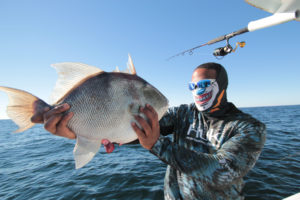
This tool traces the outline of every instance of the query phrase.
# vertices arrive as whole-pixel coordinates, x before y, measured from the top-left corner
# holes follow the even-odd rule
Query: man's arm
[[[167,137],[161,137],[152,144],[152,143],[159,135],[159,133],[154,133],[155,137],[151,141],[151,124],[155,124],[155,122],[151,122],[148,129],[143,129],[146,131],[137,130],[140,142],[149,139],[149,144],[143,147],[152,151],[151,152],[166,163],[179,171],[189,175],[196,179],[202,179],[218,187],[226,187],[226,185],[230,184],[235,180],[242,177],[253,167],[261,152],[265,141],[265,127],[261,122],[256,121],[251,123],[245,122],[240,123],[236,129],[236,134],[226,142],[223,145],[215,154],[209,154],[192,151],[179,146],[173,143]],[[150,121],[156,119],[151,117],[153,111],[146,109],[143,111]],[[142,126],[145,124],[140,122]],[[144,119],[138,119],[142,121]]]
[[[175,123],[177,114],[179,108],[177,107],[172,107],[170,108],[169,108],[162,118],[161,118],[159,122],[160,130],[160,134],[164,136],[171,134],[173,134],[174,130]]]

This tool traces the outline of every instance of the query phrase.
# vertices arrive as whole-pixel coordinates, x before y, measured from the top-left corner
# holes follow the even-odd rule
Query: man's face
[[[215,79],[216,79],[216,71],[212,69],[209,69],[202,68],[195,70],[192,76],[191,82],[193,87],[189,89],[193,89],[192,92],[193,96],[196,106],[199,111],[204,111],[212,107],[217,94],[218,94],[219,90],[218,84],[217,83]]]

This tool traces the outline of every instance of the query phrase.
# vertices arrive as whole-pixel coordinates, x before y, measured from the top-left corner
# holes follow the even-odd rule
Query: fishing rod
[[[221,41],[226,40],[226,46],[215,49],[213,53],[214,56],[224,56],[232,52],[233,50],[232,46],[229,43],[229,39],[237,35],[239,35],[250,31],[246,28],[244,28],[237,31],[221,36],[209,41],[208,42],[184,51],[170,57],[166,60],[169,60],[173,58],[181,55],[184,56],[185,54],[186,53],[193,54],[193,51],[196,49],[204,46],[213,44]],[[245,42],[244,43],[245,45]]]
[[[194,50],[200,48],[204,46],[209,45],[220,42],[221,41],[226,40],[226,45],[222,47],[216,48],[213,53],[214,56],[218,58],[219,57],[223,57],[233,52],[237,49],[238,46],[243,47],[245,46],[245,42],[237,42],[236,45],[235,49],[233,49],[229,42],[229,39],[238,35],[239,35],[261,29],[276,25],[290,21],[295,19],[299,20],[300,15],[300,11],[298,10],[294,10],[296,11],[290,12],[276,13],[271,16],[257,20],[249,22],[247,27],[241,29],[225,35],[221,36],[209,41],[208,42],[184,51],[177,54],[168,58],[167,60],[169,60],[173,58],[181,55],[185,55],[185,53],[190,53],[188,54],[192,55]]]

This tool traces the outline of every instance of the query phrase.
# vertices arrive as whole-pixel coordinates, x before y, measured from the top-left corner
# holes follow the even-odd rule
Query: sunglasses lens
[[[195,83],[191,83],[193,82],[189,83],[189,90],[191,90],[191,91],[195,89]]]
[[[196,84],[192,82],[189,83],[189,88],[191,91],[197,88],[205,88],[210,86],[211,84],[211,80],[201,80],[196,83]]]
[[[205,88],[210,86],[211,82],[210,80],[202,80],[197,83],[197,87],[201,88]]]

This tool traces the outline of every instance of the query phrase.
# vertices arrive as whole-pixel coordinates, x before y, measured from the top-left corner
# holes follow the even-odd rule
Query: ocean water
[[[22,200],[27,199],[51,199],[55,200],[64,199],[131,199],[163,199],[163,182],[166,165],[149,152],[138,145],[125,145],[116,148],[112,154],[105,154],[103,147],[89,164],[79,170],[75,170],[72,152],[75,141],[53,136],[44,130],[41,125],[37,125],[23,133],[17,134],[10,133],[18,128],[11,120],[0,120],[0,199]],[[243,111],[249,113],[266,124],[267,128],[267,140],[263,151],[258,162],[245,178],[244,196],[248,199],[273,199],[281,199],[300,191],[300,106],[279,106],[273,107],[242,108]]]

